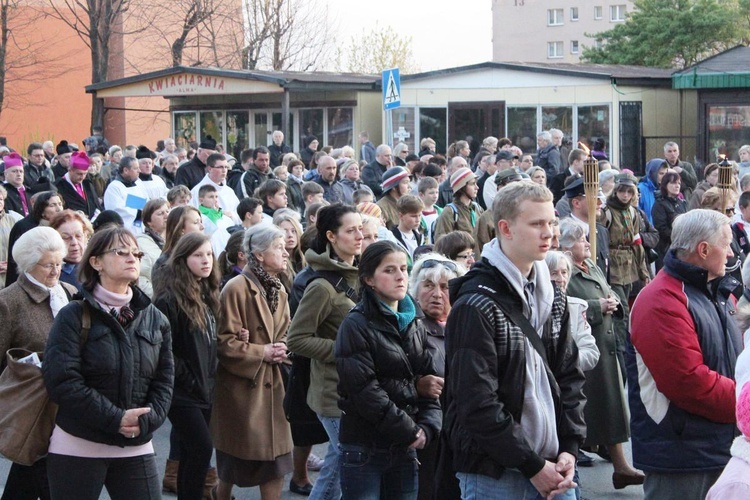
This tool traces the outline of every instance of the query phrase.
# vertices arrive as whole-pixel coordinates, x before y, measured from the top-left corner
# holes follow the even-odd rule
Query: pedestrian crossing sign
[[[382,80],[383,98],[384,110],[395,109],[401,106],[400,87],[400,75],[398,67],[382,71]]]

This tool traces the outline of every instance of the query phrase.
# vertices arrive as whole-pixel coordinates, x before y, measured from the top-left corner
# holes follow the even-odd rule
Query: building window
[[[548,9],[548,26],[556,26],[563,25],[563,9]]]
[[[421,140],[428,137],[433,139],[436,143],[436,151],[445,151],[447,148],[447,108],[420,107],[419,110],[419,141],[415,141],[414,151],[418,151],[417,146]]]
[[[217,144],[225,145],[224,128],[224,111],[203,111],[199,113],[200,123],[200,132],[198,142],[201,142],[209,135],[215,140]]]
[[[236,158],[240,158],[242,151],[249,147],[248,141],[250,125],[249,124],[249,113],[246,111],[228,111],[226,127],[227,131],[227,152]]]
[[[579,19],[579,12],[577,7],[571,7],[570,10],[570,21],[578,21]]]
[[[626,5],[611,5],[610,8],[610,18],[611,22],[624,22],[625,20],[626,9]]]
[[[524,154],[536,154],[537,115],[538,107],[507,107],[507,137],[511,139],[515,145],[520,146]]]
[[[548,42],[548,58],[563,58],[563,41],[557,41],[555,42]]]
[[[610,109],[609,105],[593,105],[589,106],[577,106],[577,132],[576,136],[585,143],[592,147],[596,139],[600,138],[604,139],[607,150],[611,150],[610,139]]]
[[[327,144],[331,145],[335,148],[340,148],[353,143],[353,108],[327,108],[328,130],[328,137]]]
[[[579,42],[576,40],[572,40],[570,43],[570,50],[571,54],[578,54],[579,52]]]
[[[570,140],[573,135],[574,130],[573,115],[573,107],[562,106],[556,107],[552,107],[542,106],[541,111],[542,126],[541,130],[549,130],[552,128],[560,129],[563,133],[566,139]]]
[[[299,112],[300,134],[299,142],[300,146],[300,150],[308,145],[305,139],[311,136],[315,136],[321,145],[325,141],[324,128],[325,124],[324,117],[324,109],[320,108],[315,108],[311,109],[301,109]]]
[[[173,120],[174,124],[174,136],[177,147],[188,149],[191,142],[196,141],[196,137],[197,121],[195,112],[175,112]]]
[[[595,6],[594,9],[594,19],[596,20],[600,20],[601,18],[602,20],[603,14],[602,6]]]
[[[595,40],[595,48],[598,49],[602,49],[604,45],[603,42],[604,41],[600,38],[599,38]]]

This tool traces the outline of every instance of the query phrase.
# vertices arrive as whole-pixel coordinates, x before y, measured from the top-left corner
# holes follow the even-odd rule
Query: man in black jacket
[[[196,153],[192,159],[178,168],[175,178],[175,184],[181,184],[187,186],[190,190],[201,181],[206,176],[206,159],[212,154],[216,152],[216,142],[209,134],[200,143]]]
[[[381,196],[382,190],[381,184],[384,173],[393,165],[391,148],[387,144],[382,144],[377,147],[375,160],[364,167],[362,171],[362,180],[373,192],[378,199]]]
[[[535,183],[517,182],[501,188],[493,204],[496,238],[485,247],[480,261],[463,277],[451,282],[451,301],[453,305],[446,327],[446,379],[444,431],[454,467],[460,482],[462,498],[479,498],[481,490],[498,492],[491,498],[530,498],[537,492],[547,498],[574,498],[574,468],[579,446],[585,437],[583,375],[578,365],[578,351],[569,332],[566,299],[552,282],[543,260],[550,246],[555,220],[551,191]]]

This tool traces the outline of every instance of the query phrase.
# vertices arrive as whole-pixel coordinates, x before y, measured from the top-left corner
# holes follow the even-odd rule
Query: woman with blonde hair
[[[286,289],[287,293],[289,293],[295,277],[307,264],[300,245],[300,240],[303,232],[302,227],[299,221],[300,217],[296,211],[287,208],[278,210],[274,213],[273,220],[273,224],[283,230],[285,234],[285,248],[289,256],[287,263],[287,270],[279,276]]]

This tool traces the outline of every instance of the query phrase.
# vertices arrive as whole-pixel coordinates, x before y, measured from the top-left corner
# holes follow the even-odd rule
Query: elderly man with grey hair
[[[644,493],[646,499],[703,499],[730,459],[730,448],[736,434],[734,366],[742,347],[742,337],[734,319],[734,307],[729,295],[738,282],[724,273],[727,259],[732,256],[730,219],[718,211],[697,209],[676,217],[672,230],[672,244],[665,257],[663,268],[638,296],[631,310],[631,345],[628,349],[627,364],[634,466],[645,471]]]
[[[559,150],[553,141],[551,133],[547,130],[537,134],[537,143],[538,147],[537,156],[537,165],[543,168],[547,174],[548,186],[553,177],[561,171],[561,158]]]

